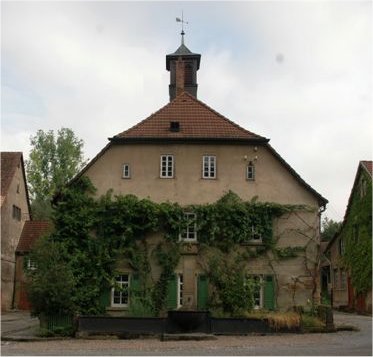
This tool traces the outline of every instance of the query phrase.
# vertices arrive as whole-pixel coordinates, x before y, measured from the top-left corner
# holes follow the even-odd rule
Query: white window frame
[[[177,277],[177,308],[179,308],[183,306],[183,289],[184,283],[183,274],[178,274]]]
[[[255,291],[254,294],[254,304],[253,308],[257,310],[260,309],[262,309],[264,305],[264,283],[263,285],[264,280],[263,275],[255,274],[248,274],[247,277],[251,279],[258,279],[259,281],[259,287],[257,292],[259,292],[259,296],[258,300],[255,296]]]
[[[217,175],[217,163],[216,156],[214,155],[203,155],[202,162],[202,178],[205,179],[216,179]]]
[[[174,156],[170,154],[165,154],[160,156],[160,177],[163,178],[174,178]]]
[[[130,165],[128,163],[124,163],[122,169],[122,178],[125,179],[129,179],[131,178],[131,174]]]
[[[27,259],[27,270],[36,270],[37,268],[36,262],[29,257]]]
[[[255,173],[256,175],[255,169],[255,165],[250,161],[248,165],[247,164],[246,173],[246,177],[247,181],[255,181]]]
[[[340,272],[340,289],[345,290],[347,287],[347,274],[345,270],[341,269]]]
[[[189,242],[193,242],[197,241],[197,217],[196,213],[190,212],[184,212],[184,217],[187,223],[186,222],[186,227],[183,227],[182,231],[180,232],[179,239],[180,241]]]
[[[111,306],[114,307],[128,307],[129,305],[129,296],[130,278],[130,274],[128,273],[121,273],[115,277],[115,281],[117,285],[118,285],[122,288],[127,287],[127,291],[126,292],[118,291],[119,295],[119,298],[120,302],[118,303],[115,302],[115,292],[116,294],[115,286],[112,287],[111,292]],[[122,303],[122,299],[124,294],[128,295],[127,296],[127,302]],[[121,278],[126,276],[128,280],[122,280],[123,279]],[[119,282],[118,279],[119,278],[121,279]]]

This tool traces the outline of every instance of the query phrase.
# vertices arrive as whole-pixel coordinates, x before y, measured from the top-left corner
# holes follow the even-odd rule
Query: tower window
[[[17,220],[20,221],[21,221],[21,208],[17,207],[18,206],[13,205],[12,213],[12,217]]]
[[[193,68],[192,64],[187,64],[189,63],[185,64],[184,77],[184,84],[187,85],[192,85],[193,83]]]

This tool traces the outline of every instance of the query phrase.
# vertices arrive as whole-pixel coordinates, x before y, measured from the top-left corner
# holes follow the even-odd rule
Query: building
[[[14,308],[21,310],[30,310],[30,304],[27,296],[26,285],[27,281],[26,274],[27,270],[32,270],[37,268],[35,264],[28,255],[37,240],[51,231],[52,226],[50,221],[26,221],[24,225],[20,239],[16,249],[15,289]]]
[[[166,56],[166,69],[170,72],[169,103],[135,126],[112,137],[107,145],[84,169],[80,174],[88,177],[97,189],[96,196],[104,195],[111,188],[115,194],[131,194],[158,202],[176,202],[183,206],[214,203],[230,190],[246,201],[257,199],[262,202],[273,202],[286,205],[304,205],[309,209],[291,212],[273,221],[273,233],[276,237],[276,249],[279,254],[275,256],[273,252],[247,261],[247,272],[263,283],[256,297],[256,307],[287,309],[294,305],[306,305],[308,301],[319,297],[320,214],[328,201],[303,180],[269,144],[269,140],[239,126],[197,99],[197,72],[200,67],[201,55],[191,52],[185,45],[182,38],[181,46],[173,53]],[[199,258],[198,235],[195,225],[191,223],[179,238],[186,241],[191,248],[183,253],[175,272],[175,279],[171,286],[170,307],[195,309],[204,307],[203,301],[209,292]],[[106,301],[108,311],[125,310],[132,303],[126,295],[122,300],[121,293],[113,287]],[[128,264],[122,262],[117,266],[121,273],[116,279],[120,286],[129,286],[134,272]],[[163,238],[160,233],[147,237],[150,248]],[[261,245],[261,237],[253,237],[249,244],[255,249]],[[186,212],[187,218],[192,222],[197,219],[193,212]],[[159,273],[155,267],[152,272],[155,281]]]
[[[25,221],[30,220],[30,207],[24,165],[23,156],[21,152],[1,152],[1,305],[2,311],[8,310],[13,307],[15,270],[15,251],[18,244]]]
[[[372,161],[360,161],[358,167],[341,228],[329,243],[325,249],[325,253],[330,263],[330,274],[332,293],[332,303],[335,308],[345,308],[359,312],[372,312],[372,194]]]

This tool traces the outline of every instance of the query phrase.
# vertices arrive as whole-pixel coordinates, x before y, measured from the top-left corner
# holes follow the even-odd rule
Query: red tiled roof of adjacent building
[[[370,175],[371,177],[372,175],[372,164],[373,162],[371,161],[360,161],[360,162],[366,169]]]
[[[111,138],[111,140],[152,139],[186,140],[191,139],[213,139],[261,141],[268,142],[268,139],[258,135],[243,128],[228,119],[211,108],[188,93],[184,92],[172,101],[147,118],[131,128]],[[170,130],[170,122],[177,122],[180,130]]]
[[[29,252],[34,244],[40,237],[49,232],[53,228],[51,222],[45,221],[26,221],[24,225],[20,239],[17,247],[16,252],[20,253],[25,252]]]
[[[1,201],[2,203],[8,192],[9,187],[16,171],[18,165],[20,164],[22,156],[22,152],[1,152],[1,169],[0,167],[1,174]]]

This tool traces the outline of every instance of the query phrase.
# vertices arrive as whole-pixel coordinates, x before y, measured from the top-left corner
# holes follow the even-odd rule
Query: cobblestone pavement
[[[81,340],[73,339],[57,341],[27,342],[19,342],[3,341],[1,355],[102,355],[216,355],[323,355],[350,355],[372,355],[372,317],[335,313],[335,322],[339,325],[343,324],[357,326],[361,331],[341,331],[336,333],[322,334],[285,334],[261,336],[220,336],[214,341],[172,341],[162,342],[157,339],[115,340]]]

